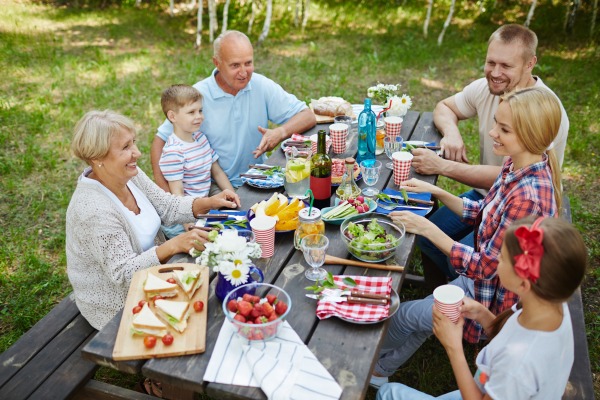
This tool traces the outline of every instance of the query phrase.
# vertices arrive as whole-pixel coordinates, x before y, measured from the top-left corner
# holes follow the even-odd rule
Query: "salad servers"
[[[404,271],[404,266],[395,265],[377,264],[370,263],[359,261],[341,258],[326,254],[324,264],[329,265],[343,265],[363,267],[367,268],[400,272]]]

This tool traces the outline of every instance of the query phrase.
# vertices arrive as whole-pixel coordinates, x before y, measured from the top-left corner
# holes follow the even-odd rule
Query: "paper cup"
[[[391,137],[395,137],[400,135],[401,130],[402,126],[403,118],[395,116],[392,116],[384,118],[386,135]]]
[[[410,171],[413,156],[410,152],[404,151],[400,151],[392,153],[393,171],[393,176],[395,185],[400,185],[404,181],[408,179]]]
[[[260,244],[262,252],[260,257],[265,258],[273,256],[274,252],[275,230],[276,219],[269,216],[254,217],[249,223],[255,238],[255,242]]]
[[[446,316],[455,324],[459,320],[460,314],[459,308],[462,304],[465,295],[464,290],[457,286],[448,284],[447,285],[443,285],[436,288],[433,293],[435,307]]]
[[[332,140],[333,152],[338,154],[346,151],[346,147],[348,132],[348,125],[341,123],[336,123],[329,126],[329,134]]]

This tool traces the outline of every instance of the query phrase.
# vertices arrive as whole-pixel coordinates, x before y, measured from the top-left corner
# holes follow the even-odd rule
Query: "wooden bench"
[[[83,399],[114,399],[118,398],[125,399],[146,400],[154,397],[91,380],[98,367],[95,363],[81,358],[81,348],[98,332],[80,315],[72,293],[57,305],[8,349],[0,355],[0,399],[14,400],[27,399],[41,399],[45,400],[74,398]]]

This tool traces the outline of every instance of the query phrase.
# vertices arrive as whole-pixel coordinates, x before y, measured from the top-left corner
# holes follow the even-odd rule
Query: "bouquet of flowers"
[[[246,238],[238,235],[238,231],[234,229],[223,229],[219,235],[216,230],[209,233],[209,241],[205,245],[205,249],[196,260],[196,263],[212,267],[214,271],[223,275],[225,279],[235,286],[247,283],[249,276],[252,263],[251,258],[257,258],[261,256],[261,248],[259,244],[254,242],[248,242]]]
[[[368,88],[367,95],[378,103],[384,105],[384,109],[388,116],[394,115],[395,116],[404,116],[412,105],[412,100],[408,95],[404,94],[399,97],[400,84],[385,84],[379,83],[376,85]]]

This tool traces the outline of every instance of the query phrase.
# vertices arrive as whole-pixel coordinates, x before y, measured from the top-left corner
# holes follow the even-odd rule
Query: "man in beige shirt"
[[[488,134],[494,125],[494,116],[503,94],[521,88],[536,86],[548,89],[539,77],[532,75],[532,71],[537,61],[536,53],[537,37],[534,32],[523,26],[512,24],[503,26],[494,32],[489,39],[484,71],[485,77],[477,80],[466,86],[462,91],[439,102],[434,111],[434,123],[443,136],[441,143],[442,157],[436,156],[434,152],[424,149],[417,149],[413,151],[414,156],[412,164],[418,173],[427,175],[436,174],[448,177],[475,188],[460,196],[474,200],[479,200],[483,198],[500,172],[503,158],[493,154],[493,140]],[[427,240],[420,237],[418,242],[422,251],[426,282],[432,288],[457,275],[447,261],[447,257]],[[473,226],[463,223],[460,217],[443,206],[431,216],[430,220],[456,241],[473,246]],[[480,158],[478,165],[470,164],[458,125],[458,121],[478,117],[479,122]],[[555,149],[559,164],[562,165],[569,127],[569,120],[561,103],[562,118],[561,125],[556,139],[551,147]]]

